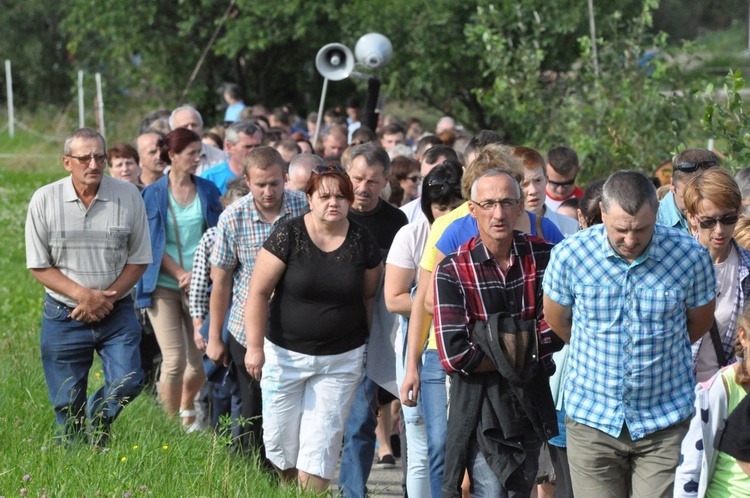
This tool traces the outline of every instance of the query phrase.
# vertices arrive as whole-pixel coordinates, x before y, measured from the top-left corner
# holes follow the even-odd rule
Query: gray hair
[[[173,110],[169,118],[169,126],[170,130],[174,130],[174,121],[176,114],[184,110],[188,110],[192,112],[197,118],[199,122],[201,127],[204,125],[201,114],[192,106],[188,105],[184,105]]]
[[[94,129],[85,127],[83,128],[79,128],[66,138],[63,145],[63,155],[70,155],[72,152],[72,142],[77,139],[84,140],[99,140],[102,145],[103,152],[106,152],[106,141],[104,137]]]
[[[604,212],[608,213],[613,205],[617,205],[628,214],[632,216],[636,215],[646,203],[655,213],[658,209],[659,203],[657,197],[656,189],[652,181],[642,173],[633,171],[619,171],[610,175],[603,186],[602,195],[602,203]]]
[[[352,147],[350,155],[350,164],[352,164],[355,158],[362,156],[369,167],[380,166],[384,167],[384,177],[390,173],[390,159],[386,150],[373,142],[369,142]]]
[[[510,174],[506,171],[497,168],[493,168],[486,171],[479,176],[473,183],[471,187],[471,199],[474,200],[476,199],[477,190],[479,181],[484,178],[503,176],[506,176],[510,178],[515,186],[516,194],[519,200],[522,198],[520,185],[516,179]]]
[[[750,167],[746,167],[737,172],[735,176],[735,180],[739,186],[742,198],[745,199],[750,198]]]
[[[252,137],[255,133],[260,133],[261,139],[263,138],[263,133],[261,128],[254,123],[245,121],[238,121],[231,124],[226,130],[224,140],[233,144],[237,143],[239,139],[239,132]]]
[[[308,153],[301,153],[293,157],[289,164],[288,171],[290,175],[298,168],[304,168],[309,169],[311,172],[316,166],[325,164],[325,161],[319,156],[314,154]]]

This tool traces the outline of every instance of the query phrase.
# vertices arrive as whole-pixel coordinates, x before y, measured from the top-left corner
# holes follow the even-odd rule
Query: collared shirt
[[[554,248],[544,281],[544,290],[547,296],[563,306],[572,307],[572,324],[568,370],[564,391],[566,412],[574,420],[618,438],[625,422],[633,439],[638,439],[686,419],[692,413],[694,380],[686,311],[709,303],[715,296],[715,278],[712,262],[707,249],[682,231],[656,224],[651,242],[644,253],[631,264],[617,254],[609,243],[604,225],[597,225],[569,237]]]
[[[674,199],[674,195],[670,190],[662,199],[659,204],[656,221],[660,224],[682,230],[689,234],[690,232],[689,227],[686,220],[678,208]]]
[[[228,329],[239,343],[246,347],[244,324],[244,310],[249,288],[249,283],[257,256],[264,242],[276,226],[290,219],[305,214],[309,207],[304,193],[291,190],[284,190],[281,209],[278,217],[270,223],[264,220],[255,206],[252,194],[248,194],[228,207],[219,218],[215,246],[210,259],[211,264],[227,271],[234,271],[233,296]]]
[[[77,195],[70,176],[36,190],[29,204],[25,230],[27,263],[29,269],[57,268],[67,277],[85,288],[106,290],[119,277],[126,264],[149,264],[152,260],[151,245],[144,203],[137,188],[132,184],[103,175],[95,198],[87,209]],[[71,308],[79,305],[72,298],[46,288],[47,294]]]
[[[200,161],[197,169],[195,173],[196,175],[200,175],[203,171],[208,169],[221,163],[229,160],[229,155],[225,152],[212,146],[202,143],[201,148]]]
[[[213,182],[217,187],[222,195],[226,194],[227,186],[230,182],[239,177],[232,171],[228,161],[224,161],[203,171],[199,176]]]
[[[525,320],[538,320],[539,348],[540,361],[549,363],[551,354],[562,347],[562,342],[554,334],[544,320],[542,306],[542,281],[553,245],[515,230],[513,237],[509,265],[505,273],[478,236],[471,239],[454,253],[448,256],[438,265],[435,276],[435,303],[434,324],[441,364],[449,372],[471,373],[486,356],[472,341],[471,332],[476,322],[486,320],[492,314],[503,311],[511,313],[515,318]],[[513,300],[506,303],[509,297]]]

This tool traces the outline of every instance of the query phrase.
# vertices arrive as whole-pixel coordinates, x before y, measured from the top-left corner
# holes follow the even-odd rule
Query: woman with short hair
[[[354,197],[352,185],[347,174],[338,163],[315,167],[305,190],[311,211],[276,228],[265,242],[259,253],[251,280],[245,311],[247,346],[245,365],[249,374],[261,382],[263,413],[263,439],[267,457],[285,481],[297,480],[302,487],[322,492],[335,474],[345,424],[362,375],[365,345],[371,320],[372,305],[382,273],[381,254],[377,243],[368,228],[348,220],[347,214]]]
[[[696,238],[700,244],[707,248],[713,260],[716,274],[716,307],[712,329],[692,346],[694,371],[698,382],[707,381],[722,367],[735,360],[734,346],[737,336],[737,321],[743,310],[750,292],[750,251],[743,248],[734,240],[733,236],[741,208],[742,199],[738,185],[729,172],[722,168],[713,168],[703,172],[686,183],[683,194],[684,204],[692,225],[696,227]]]

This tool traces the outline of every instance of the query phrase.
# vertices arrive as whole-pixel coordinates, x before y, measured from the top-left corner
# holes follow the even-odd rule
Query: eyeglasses
[[[691,173],[696,171],[700,169],[708,169],[712,167],[719,166],[717,162],[713,160],[707,160],[709,161],[691,162],[683,162],[679,164],[673,166],[673,170],[680,171],[686,173]]]
[[[563,182],[557,182],[547,179],[548,183],[557,188],[571,186],[575,184],[576,178],[574,177],[573,179]]]
[[[107,154],[98,154],[96,155],[77,156],[71,155],[66,156],[77,160],[80,164],[84,166],[88,166],[93,158],[97,165],[104,165],[107,161]]]
[[[737,214],[727,214],[719,217],[711,218],[703,218],[698,220],[699,224],[702,229],[713,229],[717,223],[721,223],[724,226],[731,226],[737,223],[739,218]]]
[[[317,166],[313,169],[313,173],[321,175],[328,174],[342,174],[346,175],[346,171],[339,163],[331,163]]]
[[[488,200],[479,202],[472,200],[470,201],[484,211],[492,212],[496,209],[498,205],[504,210],[510,209],[514,207],[519,203],[520,199],[504,199],[500,200]]]
[[[409,176],[405,177],[405,179],[410,181],[413,183],[417,183],[421,182],[422,178],[421,175],[416,175],[412,176]]]

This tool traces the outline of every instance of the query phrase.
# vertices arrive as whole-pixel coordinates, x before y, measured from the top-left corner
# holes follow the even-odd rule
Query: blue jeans
[[[437,498],[441,496],[445,456],[447,428],[447,406],[446,373],[440,363],[437,350],[427,349],[423,355],[423,363],[420,376],[421,388],[421,396],[427,435],[427,443],[429,459],[431,497]]]
[[[136,317],[132,297],[126,297],[116,302],[112,311],[102,321],[87,324],[68,317],[72,309],[48,296],[45,298],[41,334],[41,350],[43,366],[51,403],[55,412],[58,434],[70,436],[80,435],[84,429],[87,416],[94,429],[107,430],[126,404],[134,399],[142,390],[143,373],[141,367],[139,348],[141,337],[141,327]],[[94,351],[100,355],[104,372],[105,385],[86,400],[88,375],[94,359]]]
[[[357,391],[345,428],[344,445],[338,482],[345,498],[364,498],[366,494],[366,484],[371,470],[375,448],[378,405],[377,400],[378,385],[367,376],[363,370],[363,376]]]
[[[475,441],[470,442],[468,461],[468,469],[471,481],[471,486],[470,490],[472,498],[483,498],[487,497],[498,498],[528,498],[534,486],[538,468],[538,464],[541,442],[535,434],[524,437],[523,446],[526,452],[525,458],[522,464],[522,470],[526,479],[526,489],[518,491],[509,491],[504,488],[498,477],[487,463],[486,459]]]
[[[407,463],[406,486],[408,495],[412,497],[430,497],[430,470],[426,428],[423,410],[423,397],[419,395],[416,407],[408,407],[402,404],[402,411],[407,443]],[[396,365],[396,380],[400,390],[405,374],[405,358],[407,349],[405,344],[403,358],[397,358]]]

